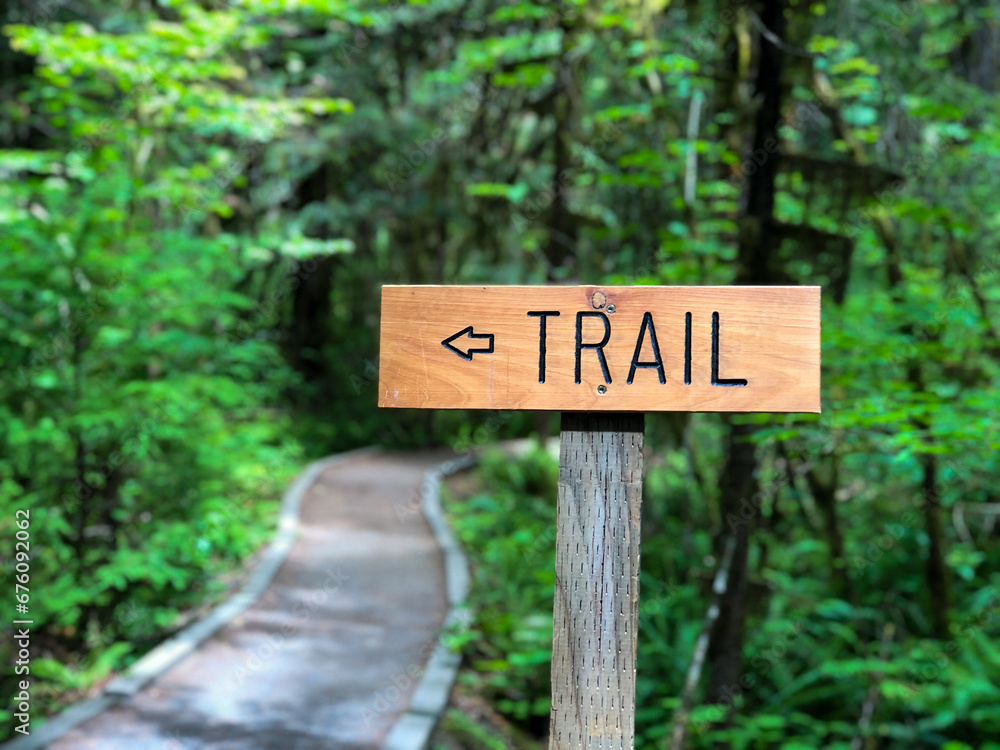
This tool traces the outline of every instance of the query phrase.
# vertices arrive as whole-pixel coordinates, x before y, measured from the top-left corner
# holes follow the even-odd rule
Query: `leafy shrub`
[[[556,462],[537,444],[525,457],[516,459],[494,452],[483,458],[479,471],[488,490],[466,499],[450,500],[446,506],[456,534],[471,562],[473,585],[468,603],[473,615],[471,629],[454,637],[474,671],[463,674],[494,702],[498,711],[529,726],[544,726],[549,710],[553,590],[554,586]]]

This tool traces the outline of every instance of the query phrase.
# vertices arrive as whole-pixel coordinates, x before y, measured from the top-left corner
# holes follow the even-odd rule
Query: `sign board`
[[[536,287],[386,286],[382,287],[379,386],[379,406],[404,408],[593,411],[820,412],[820,287],[616,287],[612,286]]]

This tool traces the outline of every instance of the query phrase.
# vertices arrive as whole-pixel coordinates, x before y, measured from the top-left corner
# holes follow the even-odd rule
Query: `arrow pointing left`
[[[472,361],[474,353],[479,353],[490,354],[494,352],[494,334],[475,334],[473,331],[473,326],[470,325],[442,341],[442,345],[464,359]],[[465,351],[453,345],[453,341],[467,335],[470,340],[468,344],[469,348]],[[472,348],[471,344],[473,339],[488,339],[488,346],[485,348]]]

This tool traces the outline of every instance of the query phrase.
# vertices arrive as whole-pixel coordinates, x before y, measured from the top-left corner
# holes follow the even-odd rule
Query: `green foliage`
[[[472,665],[475,688],[492,699],[499,710],[529,725],[533,719],[548,716],[554,579],[556,462],[544,449],[535,444],[528,455],[516,461],[496,452],[483,459],[482,478],[495,491],[448,503],[447,508],[456,535],[470,559],[474,589],[468,603],[474,617],[468,630],[453,637],[454,645],[461,648]]]
[[[885,606],[856,607],[843,600],[824,598],[824,586],[808,573],[825,564],[804,533],[800,544],[774,548],[763,574],[767,590],[748,624],[746,656],[739,684],[731,685],[725,701],[697,706],[690,717],[689,746],[694,748],[729,747],[849,748],[858,731],[857,716],[866,701],[877,701],[879,718],[863,736],[882,737],[887,747],[940,747],[946,740],[995,736],[1000,688],[1000,651],[995,644],[1000,598],[993,587],[985,587],[958,609],[971,613],[954,627],[952,641],[938,642],[910,634],[900,638]],[[548,714],[554,524],[555,465],[551,456],[538,449],[519,459],[489,455],[477,473],[484,488],[465,500],[453,500],[446,505],[459,538],[473,562],[472,630],[456,637],[468,664],[462,680],[487,697],[509,718],[530,729]],[[651,508],[684,501],[681,490],[693,491],[677,470],[684,458],[671,449],[664,464],[656,464],[647,472],[644,499],[644,532],[639,622],[636,729],[638,747],[660,747],[666,737],[703,614],[702,582],[714,573],[710,537],[704,533],[686,537],[685,521],[675,513],[664,516],[672,525],[661,532]],[[779,494],[774,513],[790,513],[796,499],[787,492]],[[864,527],[852,531],[851,546],[860,546],[868,537]],[[732,704],[741,708],[733,726],[722,722]],[[872,565],[899,567],[899,557],[881,559]],[[715,437],[709,424],[697,439]],[[884,593],[876,587],[867,592],[873,600]],[[688,510],[696,519],[706,510]]]
[[[750,147],[762,108],[755,78],[767,30],[757,10],[740,3],[590,2],[262,0],[67,4],[12,1],[0,9],[0,425],[0,534],[12,531],[12,508],[31,508],[36,616],[45,695],[71,697],[140,653],[177,623],[178,614],[224,588],[215,575],[232,570],[267,537],[279,489],[304,457],[374,442],[401,447],[446,443],[462,451],[555,423],[529,414],[378,412],[378,288],[383,283],[517,283],[730,284],[752,269],[774,283],[823,285],[823,415],[649,418],[637,719],[641,747],[663,744],[702,621],[721,533],[750,526],[743,670],[752,677],[728,726],[729,706],[695,705],[689,746],[850,747],[862,735],[878,747],[973,747],[997,735],[995,621],[984,618],[1000,585],[995,523],[1000,365],[997,244],[1000,147],[990,5],[983,3],[790,4],[786,10],[777,140],[760,154]],[[488,460],[482,493],[453,507],[455,522],[476,565],[475,626],[458,637],[474,669],[468,678],[505,713],[541,735],[547,701],[554,464],[538,451],[525,461]],[[756,494],[737,516],[725,509],[720,477],[732,424],[754,425]],[[748,181],[766,162],[777,166],[768,235],[748,209]]]
[[[221,592],[216,577],[237,567],[272,533],[276,496],[301,464],[301,450],[292,438],[279,395],[295,378],[272,339],[246,332],[248,316],[271,317],[240,282],[263,265],[253,246],[261,237],[238,231],[192,232],[193,218],[231,214],[225,191],[243,178],[233,137],[251,150],[329,113],[350,110],[341,100],[311,97],[275,101],[229,88],[248,77],[238,58],[268,42],[268,29],[240,23],[239,13],[206,13],[185,4],[177,22],[120,17],[128,31],[101,32],[85,22],[4,28],[13,49],[35,56],[36,74],[21,94],[13,125],[46,127],[59,134],[48,149],[0,149],[0,306],[0,360],[5,368],[0,388],[0,500],[4,538],[13,538],[13,507],[30,510],[34,693],[58,701],[61,694],[77,695],[151,645],[175,623],[179,612]],[[345,248],[290,234],[269,240],[279,276],[293,265],[281,256],[339,252]],[[0,693],[10,696],[14,679],[6,676]],[[11,581],[12,560],[5,561],[4,579]]]

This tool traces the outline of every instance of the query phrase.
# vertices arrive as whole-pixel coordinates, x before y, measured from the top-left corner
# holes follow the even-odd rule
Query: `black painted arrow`
[[[490,354],[494,352],[494,334],[475,334],[473,331],[473,326],[470,325],[442,341],[442,345],[466,360],[473,360],[473,353],[483,353]],[[488,348],[471,348],[471,344],[467,352],[460,349],[452,345],[452,342],[468,334],[469,339],[488,339]]]

